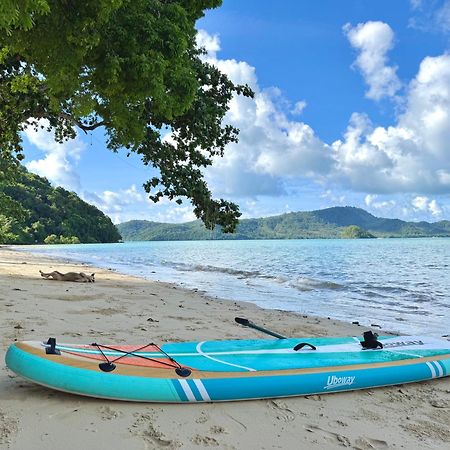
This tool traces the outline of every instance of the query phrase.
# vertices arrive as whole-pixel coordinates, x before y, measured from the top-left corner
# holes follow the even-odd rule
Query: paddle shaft
[[[240,318],[236,317],[235,321],[240,324],[259,331],[277,338],[280,339],[286,339],[288,338],[284,336],[272,331],[260,326],[255,324],[247,319]]]

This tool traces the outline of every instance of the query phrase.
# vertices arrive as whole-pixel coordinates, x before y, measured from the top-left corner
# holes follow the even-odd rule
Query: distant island
[[[390,238],[450,237],[450,221],[445,220],[433,223],[425,222],[408,222],[397,219],[378,218],[361,208],[347,206],[345,207],[333,207],[325,209],[307,212],[294,212],[270,217],[241,220],[235,234],[223,234],[219,228],[212,231],[206,229],[200,221],[195,221],[179,224],[162,223],[142,220],[134,220],[116,225],[124,241],[157,241],[180,240],[212,240],[289,239],[336,238],[373,238],[377,237]]]

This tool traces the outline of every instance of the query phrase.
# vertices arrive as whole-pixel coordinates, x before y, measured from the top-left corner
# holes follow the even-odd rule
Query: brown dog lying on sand
[[[95,282],[95,273],[88,275],[82,272],[79,273],[75,272],[69,272],[64,274],[57,271],[54,271],[50,273],[45,273],[40,270],[39,271],[42,277],[46,279],[50,279],[60,281],[84,282]]]

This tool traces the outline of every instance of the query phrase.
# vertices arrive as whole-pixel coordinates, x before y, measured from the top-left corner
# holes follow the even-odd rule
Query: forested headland
[[[8,207],[0,211],[0,244],[18,244],[95,243],[118,242],[121,236],[109,217],[97,208],[80,199],[74,192],[70,192],[61,187],[52,187],[48,180],[32,173],[22,167],[16,173],[13,180],[0,180],[0,196],[8,199]]]

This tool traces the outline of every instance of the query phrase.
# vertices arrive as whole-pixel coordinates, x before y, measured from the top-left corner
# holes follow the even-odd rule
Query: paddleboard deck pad
[[[88,345],[60,344],[51,339],[46,342],[24,341],[11,344],[6,355],[6,364],[14,372],[27,379],[50,388],[81,395],[118,400],[150,402],[211,402],[296,396],[362,389],[422,381],[448,376],[450,372],[450,341],[420,336],[386,336],[377,338],[383,345],[382,349],[363,349],[357,337],[238,340],[168,343],[160,347],[154,344],[132,346],[92,344]],[[309,344],[296,351],[293,348],[303,341]]]

